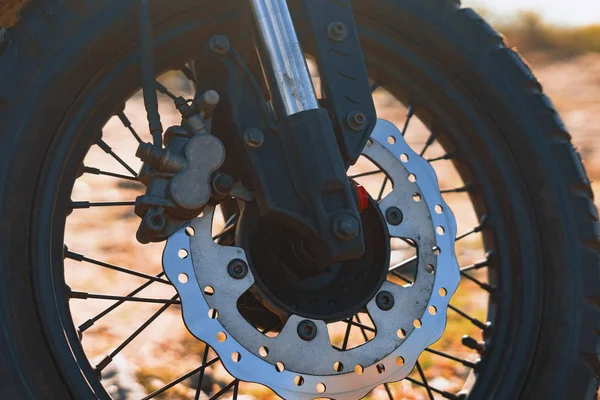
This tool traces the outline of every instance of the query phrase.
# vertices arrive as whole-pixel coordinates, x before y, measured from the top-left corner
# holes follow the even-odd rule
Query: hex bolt
[[[166,218],[161,212],[157,211],[148,212],[144,219],[148,229],[155,232],[159,232],[164,230],[167,224]]]
[[[258,149],[263,145],[264,141],[264,135],[261,130],[254,128],[246,130],[244,137],[245,142],[249,148],[254,149]]]
[[[342,241],[350,241],[355,239],[358,235],[360,231],[360,222],[353,216],[348,214],[344,214],[339,216],[335,218],[333,226],[334,233],[337,238]]]
[[[231,192],[234,185],[234,180],[230,175],[223,173],[218,173],[214,178],[212,183],[213,189],[217,194],[222,195],[226,195]]]
[[[223,35],[214,35],[210,40],[210,47],[212,51],[218,54],[223,55],[227,53],[230,47],[230,45],[229,41],[227,37]]]
[[[368,119],[366,115],[360,111],[351,111],[346,118],[346,123],[353,131],[360,132],[366,129],[368,121]]]
[[[238,280],[243,279],[248,273],[248,267],[247,263],[240,259],[233,259],[228,265],[228,272],[231,277]]]
[[[348,35],[348,31],[346,27],[342,22],[338,21],[332,21],[328,26],[328,36],[332,41],[339,42],[343,41]]]
[[[312,341],[316,337],[317,333],[317,327],[312,321],[308,320],[303,320],[298,324],[297,331],[298,334],[301,339],[307,341]]]
[[[384,311],[387,311],[391,309],[394,305],[394,298],[392,294],[390,292],[386,291],[382,291],[377,294],[376,299],[376,303],[379,308]]]
[[[387,209],[385,213],[385,217],[387,221],[390,225],[396,226],[401,224],[403,220],[403,215],[400,209],[396,207],[391,207]]]

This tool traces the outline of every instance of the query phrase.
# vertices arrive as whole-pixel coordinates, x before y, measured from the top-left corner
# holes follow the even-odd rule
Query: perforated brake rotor
[[[388,121],[380,119],[363,154],[386,173],[393,184],[393,191],[378,204],[383,214],[392,206],[402,211],[404,220],[398,225],[387,224],[390,236],[410,239],[416,243],[418,266],[415,282],[409,288],[386,280],[377,292],[386,291],[394,296],[394,306],[386,312],[378,307],[374,296],[366,306],[376,329],[375,338],[362,345],[343,352],[332,347],[325,321],[311,320],[317,327],[316,337],[310,341],[301,340],[297,332],[298,324],[305,319],[295,315],[290,316],[277,337],[266,337],[244,319],[237,308],[237,301],[255,282],[251,270],[240,279],[231,278],[227,267],[232,260],[248,261],[243,248],[217,245],[211,238],[214,207],[207,207],[202,216],[189,222],[195,234],[189,235],[183,228],[169,238],[163,256],[164,270],[181,297],[184,322],[192,334],[212,347],[219,355],[226,369],[239,380],[265,384],[285,399],[311,399],[317,397],[340,399],[359,399],[379,384],[401,380],[409,374],[422,351],[440,338],[445,328],[447,303],[458,286],[460,274],[454,251],[456,224],[453,215],[441,196],[433,167],[411,150],[396,127]],[[334,369],[334,365],[343,365],[343,369]]]

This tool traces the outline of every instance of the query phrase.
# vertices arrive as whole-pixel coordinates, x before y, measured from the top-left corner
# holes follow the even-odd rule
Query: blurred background
[[[534,72],[560,113],[573,138],[573,142],[581,154],[591,181],[597,181],[600,175],[600,156],[598,152],[600,144],[600,2],[595,0],[574,0],[570,1],[556,0],[462,0],[463,7],[473,7],[498,30],[505,35],[511,47],[516,47],[532,67]],[[600,182],[595,182],[594,192],[599,194]]]

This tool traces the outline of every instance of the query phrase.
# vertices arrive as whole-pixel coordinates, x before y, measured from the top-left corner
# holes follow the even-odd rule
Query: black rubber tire
[[[487,389],[475,389],[478,399],[594,399],[600,370],[597,347],[600,324],[600,227],[589,181],[565,127],[526,63],[512,50],[506,47],[503,39],[471,9],[461,9],[457,0],[354,0],[360,25],[382,24],[389,33],[390,47],[397,41],[406,41],[439,63],[438,67],[457,80],[494,128],[487,140],[490,162],[501,155],[506,158],[489,176],[498,179],[499,188],[509,180],[514,191],[500,199],[511,206],[511,214],[495,216],[496,226],[522,238],[522,249],[513,251],[514,260],[536,278],[534,285],[524,287],[519,295],[529,298],[527,307],[512,310],[513,330],[528,331],[522,347],[508,348],[513,364],[497,371],[496,382],[488,382]],[[0,30],[0,173],[0,383],[0,399],[58,399],[103,397],[99,383],[59,362],[57,354],[77,353],[48,333],[47,310],[55,305],[39,302],[46,283],[42,278],[52,251],[39,245],[47,233],[36,230],[40,225],[52,225],[43,202],[47,187],[47,154],[54,154],[61,135],[60,126],[74,112],[71,108],[85,88],[92,84],[98,72],[124,44],[135,40],[136,0],[34,0],[24,9],[17,25],[9,30]],[[198,6],[201,0],[153,1],[153,16],[165,26],[176,15]],[[220,7],[233,7],[232,1],[222,0]],[[477,128],[466,125],[463,129],[477,133]]]

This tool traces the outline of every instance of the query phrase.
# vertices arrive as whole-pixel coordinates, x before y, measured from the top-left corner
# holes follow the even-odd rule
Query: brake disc
[[[317,331],[311,341],[299,336],[298,327],[308,319],[295,315],[290,315],[277,337],[268,337],[247,322],[237,309],[237,301],[256,281],[249,267],[245,250],[239,247],[218,245],[211,237],[214,207],[206,207],[203,214],[169,238],[163,256],[163,269],[180,294],[184,322],[192,334],[212,347],[219,355],[226,369],[239,380],[264,384],[286,399],[310,399],[323,396],[338,399],[359,399],[379,384],[401,380],[410,373],[422,351],[440,338],[445,328],[448,301],[458,286],[460,275],[454,249],[456,230],[455,218],[441,196],[434,170],[424,159],[411,150],[396,127],[388,121],[380,120],[362,154],[385,172],[393,185],[392,191],[379,204],[382,213],[400,209],[403,217],[401,223],[388,218],[387,227],[391,237],[410,239],[417,245],[417,275],[412,285],[401,286],[386,280],[366,306],[376,329],[375,338],[360,346],[342,352],[332,346],[325,321],[311,320]],[[376,297],[382,294],[393,297],[390,308],[377,306]],[[228,270],[241,266],[234,274]]]

